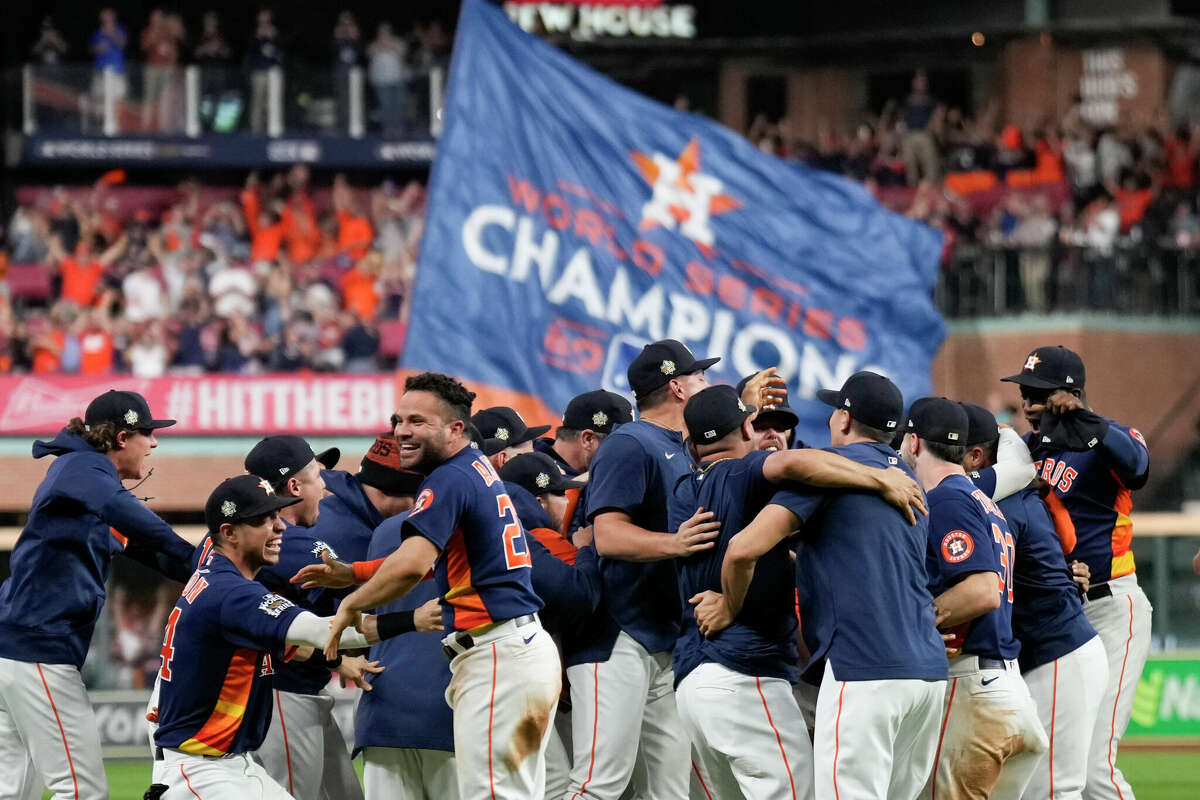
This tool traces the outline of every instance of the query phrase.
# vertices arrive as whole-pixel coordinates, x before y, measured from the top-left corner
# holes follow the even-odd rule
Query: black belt
[[[474,647],[476,643],[471,635],[465,631],[460,631],[454,634],[454,641],[463,652]],[[528,624],[536,620],[536,614],[527,614],[510,620],[506,620],[496,623],[497,626],[511,621],[518,626]],[[443,653],[448,660],[452,660],[462,653],[447,644],[443,644]]]
[[[163,761],[164,757],[163,748],[160,746],[155,746],[154,751],[154,761]]]
[[[1089,601],[1095,601],[1111,597],[1113,593],[1108,583],[1104,583],[1093,586],[1087,591],[1086,596]]]
[[[1008,666],[1006,661],[987,657],[977,657],[978,669],[1007,670]]]

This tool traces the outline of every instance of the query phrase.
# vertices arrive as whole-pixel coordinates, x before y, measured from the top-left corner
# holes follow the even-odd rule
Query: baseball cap
[[[915,401],[909,411],[905,432],[916,434],[920,439],[950,445],[965,445],[967,440],[969,421],[966,410],[958,403],[943,397],[926,397]]]
[[[746,406],[741,400],[738,393],[731,385],[717,385],[706,388],[689,399],[684,409],[684,416],[690,439],[694,444],[701,445],[718,441],[741,425],[756,410],[754,406]]]
[[[482,451],[484,443],[484,438],[474,424],[468,422],[465,431],[465,435],[471,446]]]
[[[987,409],[974,403],[962,402],[961,406],[966,413],[968,420],[968,431],[964,445],[972,446],[994,442],[999,438],[999,429],[994,415]]]
[[[628,384],[636,397],[643,397],[664,385],[670,380],[683,375],[705,370],[720,361],[720,357],[697,360],[686,346],[674,339],[665,339],[645,345],[641,352],[630,364],[627,371]]]
[[[885,376],[869,371],[860,371],[847,378],[840,390],[821,389],[817,391],[818,399],[830,406],[847,411],[852,418],[872,428],[886,431],[898,429],[903,413],[903,397],[898,387]]]
[[[399,459],[399,445],[392,435],[380,434],[361,461],[357,476],[360,482],[378,489],[388,495],[397,496],[416,495],[419,487],[426,476],[418,472],[402,468]]]
[[[549,431],[551,426],[547,425],[528,427],[517,411],[509,407],[497,406],[479,411],[472,416],[470,422],[474,424],[485,441],[485,454],[487,450],[487,439],[497,439],[501,449],[532,441]]]
[[[784,400],[770,408],[762,408],[755,420],[756,426],[760,424],[774,428],[779,431],[792,430],[799,424],[798,414]],[[746,385],[757,373],[752,373],[739,381],[735,388],[740,397]]]
[[[1083,388],[1086,377],[1084,363],[1079,355],[1065,347],[1059,345],[1039,347],[1030,352],[1020,373],[1000,379],[1005,382],[1011,382],[1036,389]]]
[[[563,427],[574,431],[591,430],[603,434],[611,433],[615,426],[632,421],[632,405],[623,397],[615,393],[600,389],[579,394],[569,402],[563,416]]]
[[[257,475],[247,474],[229,478],[221,482],[210,495],[205,506],[205,522],[210,532],[217,531],[222,523],[235,523],[257,518],[300,502],[300,498],[279,496],[266,479]]]
[[[519,485],[535,496],[548,493],[560,493],[572,488],[582,488],[586,482],[566,479],[552,458],[544,453],[535,452],[521,454],[507,461],[498,472],[502,480]]]
[[[308,442],[302,437],[291,434],[281,434],[266,437],[255,445],[245,458],[244,466],[248,473],[268,479],[274,486],[278,486],[305,467],[314,459],[327,469],[332,469],[340,458],[340,449],[330,448],[318,454],[314,454]]]
[[[140,393],[128,391],[109,390],[92,400],[85,411],[84,422],[87,426],[111,423],[120,429],[141,430],[165,428],[176,424],[176,420],[166,419],[154,419],[147,402]]]

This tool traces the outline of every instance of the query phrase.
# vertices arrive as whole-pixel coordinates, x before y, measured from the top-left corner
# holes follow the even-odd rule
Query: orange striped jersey
[[[247,580],[223,554],[215,553],[193,575],[168,618],[161,654],[160,676],[159,726],[155,735],[156,745],[192,754],[212,756],[257,751],[265,737],[271,720],[273,674],[272,653],[277,657],[285,648],[286,632],[301,609],[256,581]]]
[[[514,503],[488,460],[475,448],[467,446],[432,471],[424,481],[403,525],[404,539],[417,534],[431,541],[440,551],[433,573],[443,599],[443,618],[446,629],[474,631],[495,623],[538,611],[543,605],[531,585],[531,555]]]
[[[1145,440],[1138,431],[1109,420],[1106,432],[1086,451],[1055,450],[1047,447],[1038,433],[1032,433],[1027,440],[1034,459],[1038,477],[1044,479],[1051,487],[1051,495],[1046,499],[1069,561],[1078,560],[1088,564],[1093,585],[1133,573],[1135,565],[1131,544],[1133,527],[1130,516],[1132,509],[1131,491],[1142,488],[1148,478],[1149,456]]]

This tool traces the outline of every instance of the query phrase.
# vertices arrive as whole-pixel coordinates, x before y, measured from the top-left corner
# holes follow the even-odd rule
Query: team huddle
[[[102,606],[112,555],[122,552],[185,584],[165,627],[157,684],[147,714],[155,768],[146,798],[240,800],[255,798],[551,798],[558,800],[781,798],[1133,798],[1115,760],[1149,644],[1151,610],[1134,570],[1130,494],[1148,479],[1149,455],[1141,434],[1088,408],[1082,359],[1064,347],[1038,347],[1014,376],[1032,432],[1023,439],[980,406],[932,396],[908,403],[887,377],[863,371],[817,396],[829,406],[830,448],[812,449],[795,440],[797,417],[773,368],[731,386],[707,384],[711,364],[672,339],[648,344],[627,369],[638,412],[620,395],[597,389],[572,399],[552,439],[505,406],[471,412],[475,395],[452,376],[426,372],[407,379],[388,433],[379,435],[354,474],[336,469],[339,451],[316,452],[298,435],[268,435],[245,458],[246,473],[221,482],[205,502],[206,539],[193,548],[123,486],[121,480],[142,479],[160,421],[136,392],[107,391],[33,456],[57,455],[40,485],[0,593],[0,798],[107,799],[100,741],[80,672]],[[360,688],[352,753],[364,755],[361,785],[333,715],[332,676]]]

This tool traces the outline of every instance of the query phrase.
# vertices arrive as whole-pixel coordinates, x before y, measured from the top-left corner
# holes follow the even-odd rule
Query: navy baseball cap
[[[550,430],[550,425],[528,427],[519,414],[512,407],[496,406],[479,411],[472,416],[470,421],[477,429],[484,440],[484,452],[489,455],[502,449],[533,441]],[[488,454],[489,446],[487,440],[496,439],[500,446]]]
[[[821,389],[817,391],[818,399],[830,406],[847,411],[852,418],[872,428],[885,431],[898,430],[903,414],[903,397],[898,387],[885,376],[869,371],[860,371],[848,377],[840,390]]]
[[[616,426],[632,421],[632,407],[628,400],[618,394],[600,389],[579,394],[569,402],[563,416],[563,427],[575,431],[591,430],[603,434],[611,433]]]
[[[905,432],[916,434],[920,439],[950,445],[966,445],[969,428],[969,420],[966,410],[958,403],[943,397],[926,397],[915,401],[909,411]]]
[[[786,399],[770,408],[763,408],[755,419],[756,427],[760,425],[773,428],[780,431],[793,430],[799,423],[798,414],[786,404]],[[740,397],[746,385],[757,373],[753,373],[740,380],[735,388]]]
[[[987,409],[974,403],[962,402],[961,406],[966,413],[968,420],[968,431],[964,445],[971,446],[985,444],[996,441],[999,437],[999,429],[994,414]]]
[[[163,428],[175,425],[177,421],[169,419],[154,419],[147,402],[140,393],[129,391],[110,390],[95,398],[87,407],[84,417],[84,422],[87,426],[111,423],[119,429],[134,430],[147,430]]]
[[[471,446],[482,451],[484,448],[484,438],[474,424],[468,422],[465,431],[465,435]]]
[[[1011,382],[1032,388],[1049,390],[1058,389],[1083,389],[1087,377],[1082,357],[1067,348],[1059,345],[1039,347],[1030,352],[1026,359],[1021,372],[1000,379],[1005,382]]]
[[[627,371],[628,384],[636,397],[643,397],[664,385],[672,379],[688,374],[705,370],[720,361],[720,357],[697,360],[688,348],[679,341],[672,339],[665,339],[644,346],[641,352],[630,364]]]
[[[334,447],[315,455],[306,439],[292,434],[281,434],[266,437],[254,446],[245,458],[244,466],[248,473],[265,478],[277,488],[315,459],[327,470],[335,467],[340,458],[340,450]]]
[[[745,405],[734,387],[726,385],[717,385],[706,388],[689,399],[684,409],[684,416],[690,439],[696,445],[708,444],[719,440],[742,425],[745,420],[756,412],[756,407]]]
[[[426,475],[403,468],[399,463],[399,444],[392,435],[380,434],[362,459],[357,475],[360,482],[373,487],[391,496],[415,496]]]
[[[210,495],[205,506],[205,522],[210,532],[217,531],[222,523],[236,523],[258,518],[300,502],[301,498],[277,495],[269,481],[262,477],[248,474],[229,478],[221,482]]]
[[[583,481],[567,480],[552,457],[540,452],[521,454],[507,461],[499,471],[499,475],[503,481],[517,484],[536,496],[549,493],[561,493],[572,488],[581,488],[587,484]]]

